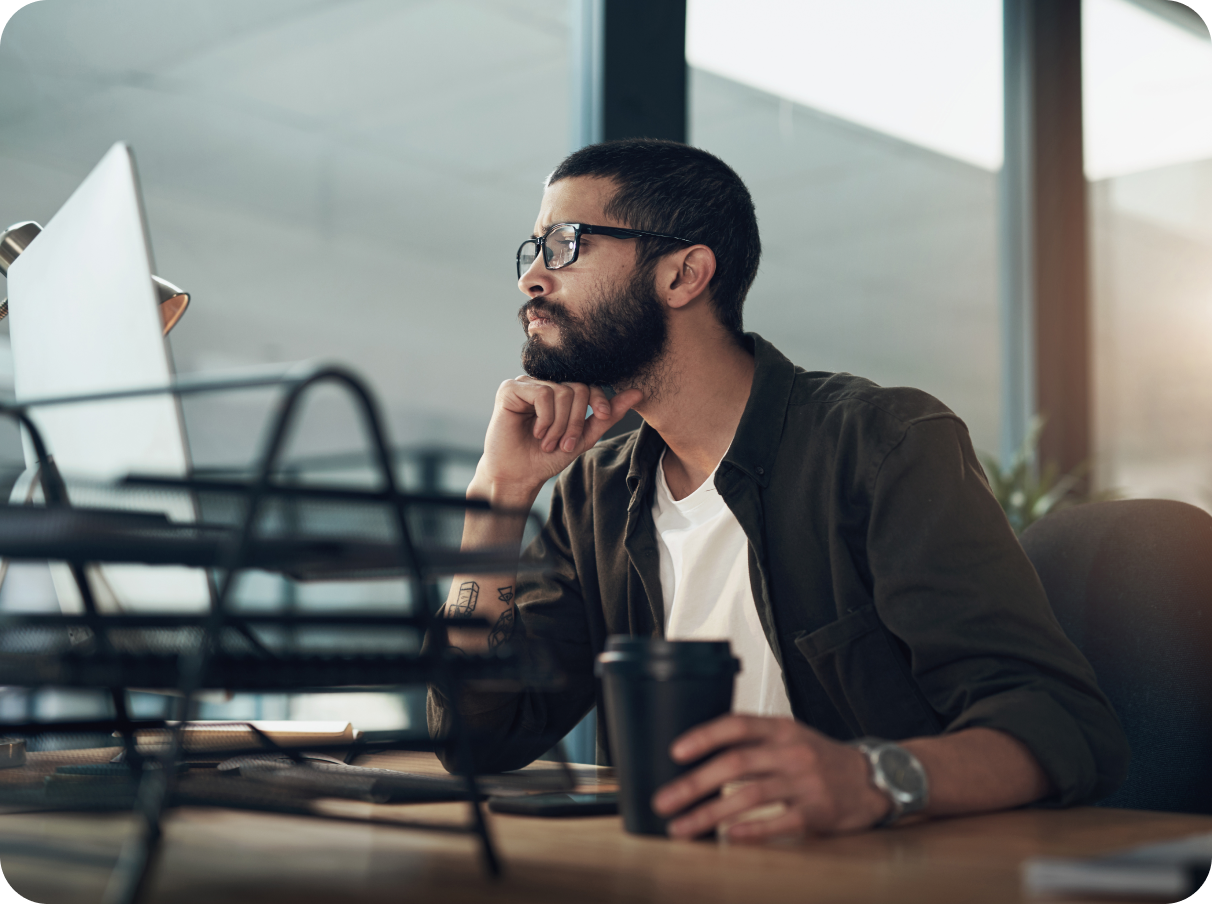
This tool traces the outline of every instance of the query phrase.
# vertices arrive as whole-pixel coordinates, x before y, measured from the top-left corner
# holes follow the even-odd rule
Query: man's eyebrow
[[[540,227],[540,231],[532,233],[531,238],[536,240],[546,233],[552,224],[547,224]]]

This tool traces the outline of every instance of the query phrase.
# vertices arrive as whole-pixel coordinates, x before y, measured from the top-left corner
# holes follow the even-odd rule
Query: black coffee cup
[[[628,833],[665,835],[667,820],[653,812],[650,800],[657,789],[700,763],[676,764],[668,753],[674,740],[691,728],[731,711],[734,679],[740,667],[727,641],[674,641],[626,636],[608,637],[606,651],[598,656],[594,673],[602,680],[611,754],[620,779],[620,807]]]

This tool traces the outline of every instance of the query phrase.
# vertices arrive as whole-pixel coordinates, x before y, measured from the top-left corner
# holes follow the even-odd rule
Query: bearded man
[[[449,730],[454,706],[480,738],[477,766],[487,771],[520,768],[545,752],[599,702],[592,664],[610,634],[729,640],[742,662],[733,713],[692,730],[674,742],[674,759],[706,763],[660,790],[653,801],[674,836],[695,837],[758,805],[782,803],[781,815],[732,825],[730,837],[754,839],[796,831],[858,831],[911,815],[957,815],[1045,802],[1061,805],[1093,801],[1113,791],[1126,773],[1127,741],[1089,666],[1055,621],[1040,583],[990,491],[960,418],[926,393],[796,367],[763,338],[742,331],[742,303],[759,267],[760,245],[753,203],[739,176],[709,153],[669,141],[636,140],[589,146],[569,156],[549,177],[533,235],[517,252],[526,375],[500,384],[480,463],[467,494],[505,510],[529,510],[545,481],[558,474],[549,520],[527,553],[550,562],[541,576],[457,576],[445,612],[489,618],[491,633],[451,630],[454,646],[544,642],[569,678],[561,692],[468,692],[454,702],[430,689],[430,728],[437,735]],[[473,513],[465,523],[464,549],[521,542],[521,519]],[[639,430],[597,442],[631,408],[644,418]],[[904,790],[879,767],[889,749],[912,780]],[[737,794],[711,798],[727,782],[750,780]]]

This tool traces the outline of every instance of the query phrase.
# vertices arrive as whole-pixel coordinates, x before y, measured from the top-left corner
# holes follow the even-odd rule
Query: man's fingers
[[[585,428],[586,419],[585,414],[587,409],[590,392],[589,387],[583,384],[571,384],[573,395],[567,426],[562,439],[560,447],[566,452],[574,452],[579,444]]]
[[[593,386],[589,388],[589,398],[588,403],[593,409],[593,416],[602,419],[608,419],[611,415],[612,408],[610,399],[608,399],[604,391],[599,386]]]
[[[507,410],[523,416],[533,414],[535,420],[531,425],[532,436],[540,440],[545,451],[555,451],[567,427],[573,403],[574,390],[567,385],[520,378],[502,384],[498,394],[498,403]]]
[[[633,389],[618,394],[608,401],[602,392],[599,401],[594,401],[595,416],[584,425],[583,450],[590,448],[634,406],[643,400],[643,393]],[[604,417],[601,412],[604,408],[606,412]],[[594,391],[601,393],[595,386]]]
[[[507,410],[523,416],[533,413],[532,435],[539,440],[542,451],[549,453],[558,449],[567,453],[580,453],[590,448],[635,405],[643,400],[643,393],[636,389],[625,390],[608,400],[600,387],[591,387],[584,384],[563,384],[541,381],[526,375],[502,384],[497,402]],[[591,407],[594,413],[586,419],[585,413]]]
[[[763,780],[750,782],[727,796],[723,796],[707,802],[669,823],[668,830],[670,835],[676,837],[694,837],[712,829],[723,821],[735,817],[764,804],[785,801],[789,795],[787,783],[782,777],[774,777]]]
[[[778,772],[790,764],[785,761],[785,750],[773,743],[735,747],[719,754],[700,767],[659,789],[653,800],[654,809],[665,816],[680,811],[695,801],[718,790],[730,782]]]
[[[756,841],[781,836],[802,834],[808,829],[801,811],[790,808],[785,812],[767,819],[759,819],[737,823],[726,830],[729,840]]]
[[[618,422],[626,412],[625,410],[617,415],[611,415],[604,419],[596,416],[587,420],[584,425],[582,439],[582,451],[592,448],[610,428]]]
[[[554,393],[551,387],[537,383],[529,393],[530,397],[528,400],[533,407],[535,414],[535,421],[532,432],[536,439],[542,439],[555,418],[556,412]]]
[[[561,440],[565,433],[573,407],[573,392],[566,384],[553,384],[551,388],[553,393],[555,409],[554,417],[546,432],[542,446],[544,452],[551,452],[559,448]]]
[[[767,718],[741,715],[726,715],[696,727],[677,738],[669,750],[675,762],[688,762],[696,760],[722,747],[759,741],[770,737],[781,728],[779,720]]]

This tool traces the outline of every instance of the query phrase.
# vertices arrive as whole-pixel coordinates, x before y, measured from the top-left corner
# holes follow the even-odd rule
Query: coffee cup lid
[[[722,675],[736,673],[740,667],[739,660],[732,656],[729,641],[680,641],[655,638],[617,635],[607,638],[606,650],[597,657],[594,673],[600,676],[607,672],[618,674],[646,675],[661,678]]]

